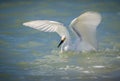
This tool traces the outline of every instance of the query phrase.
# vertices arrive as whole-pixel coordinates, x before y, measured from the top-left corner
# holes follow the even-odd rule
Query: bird
[[[61,40],[57,47],[60,48],[60,52],[62,53],[68,51],[83,52],[87,51],[85,52],[92,51],[97,51],[98,47],[97,41],[96,38],[96,32],[97,28],[99,25],[102,19],[102,17],[100,13],[93,11],[87,11],[83,13],[77,17],[73,19],[70,23],[69,27],[71,30],[75,35],[74,39],[70,39],[72,38],[71,37],[68,31],[66,26],[65,26],[61,23],[56,21],[46,20],[37,20],[29,21],[22,24],[25,26],[30,27],[34,29],[36,29],[40,31],[47,32],[56,32],[61,38]],[[73,41],[74,40],[74,43]]]

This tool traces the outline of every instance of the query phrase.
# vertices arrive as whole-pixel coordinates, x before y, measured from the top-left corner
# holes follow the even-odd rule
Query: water
[[[109,0],[103,1],[93,0],[89,1],[89,0],[84,1],[76,0],[63,0],[58,1],[54,0],[35,0],[37,1],[32,0],[26,1],[28,0],[23,0],[17,1],[14,0],[10,1],[0,1],[0,80],[3,81],[57,81],[112,81],[119,81],[120,73],[120,31],[120,7],[119,5],[120,1],[118,0]],[[97,30],[97,38],[99,42],[99,51],[97,52],[81,53],[77,53],[69,52],[62,54],[58,54],[58,53],[60,49],[57,48],[60,38],[56,33],[48,33],[40,32],[31,28],[25,27],[21,24],[24,22],[41,19],[45,19],[57,21],[58,21],[65,24],[64,25],[68,27],[70,21],[84,12],[89,10],[94,11],[101,13],[102,17],[102,21]],[[73,38],[75,37],[71,34]]]

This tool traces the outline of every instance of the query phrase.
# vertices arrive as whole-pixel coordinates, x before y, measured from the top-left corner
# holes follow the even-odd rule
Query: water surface
[[[57,81],[112,81],[119,81],[120,73],[120,17],[120,7],[119,5],[120,1],[118,0],[105,0],[107,1],[89,0],[84,1],[76,0],[62,0],[58,1],[54,0],[35,0],[37,1],[32,0],[26,1],[28,0],[21,0],[19,1],[14,0],[10,1],[0,1],[0,80],[3,81]],[[78,16],[84,12],[89,10],[92,11],[96,11],[102,14],[102,21],[97,30],[97,37],[99,44],[99,52],[79,53],[68,52],[63,54],[59,54],[59,49],[57,48],[60,38],[56,33],[48,33],[40,32],[37,30],[23,26],[22,23],[27,21],[43,19],[58,21],[62,23],[68,28],[68,26],[72,19],[73,19]],[[73,34],[70,35],[74,38]]]

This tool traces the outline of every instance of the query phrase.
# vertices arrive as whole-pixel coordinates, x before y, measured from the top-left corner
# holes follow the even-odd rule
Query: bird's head
[[[57,47],[59,48],[64,42],[66,40],[66,36],[64,34],[61,38],[61,40]]]

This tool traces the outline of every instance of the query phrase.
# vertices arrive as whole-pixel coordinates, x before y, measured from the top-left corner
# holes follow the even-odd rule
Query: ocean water
[[[3,0],[5,1],[0,1],[0,81],[114,81],[112,80],[119,81],[120,79],[120,4],[119,6],[120,1],[118,0],[62,0],[13,0],[9,1],[7,0]],[[81,53],[69,52],[61,54],[59,54],[60,49],[56,48],[60,40],[60,37],[55,33],[48,33],[40,32],[37,30],[27,27],[23,26],[22,23],[33,20],[40,20],[38,19],[51,20],[58,21],[64,24],[68,29],[70,31],[68,26],[72,19],[73,19],[81,14],[85,12],[86,11],[96,11],[102,14],[102,21],[100,25],[98,26],[97,31],[97,38],[99,45],[99,50],[96,52]],[[74,38],[73,34],[70,35]]]

